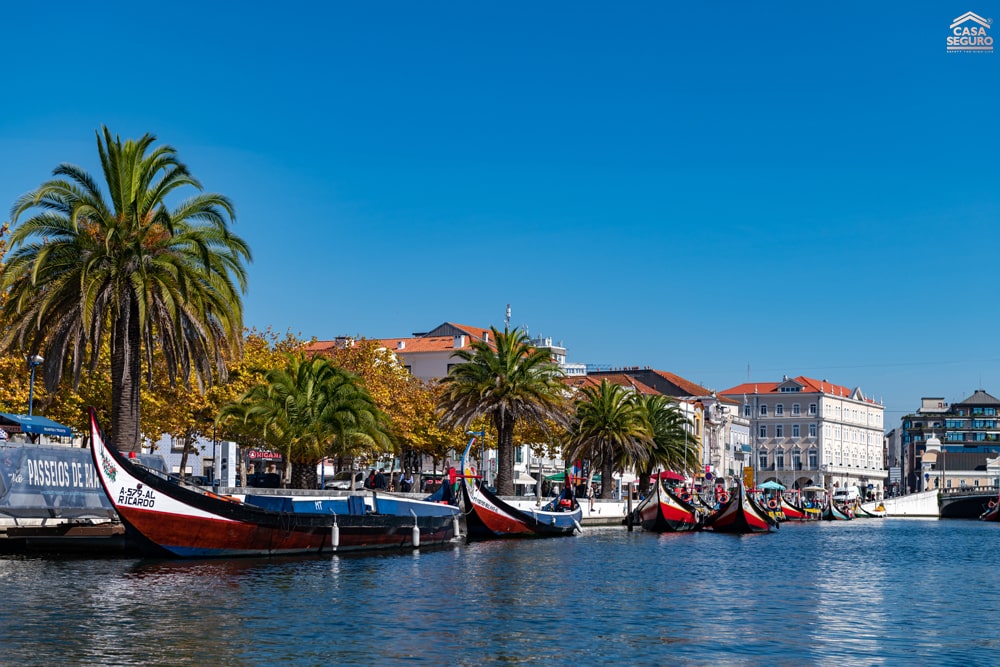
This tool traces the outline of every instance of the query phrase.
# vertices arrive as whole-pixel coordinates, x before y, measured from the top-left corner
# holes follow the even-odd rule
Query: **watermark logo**
[[[992,19],[984,18],[970,11],[954,19],[950,27],[951,33],[947,39],[947,52],[974,52],[981,53],[993,51],[993,37],[988,34],[992,24]]]

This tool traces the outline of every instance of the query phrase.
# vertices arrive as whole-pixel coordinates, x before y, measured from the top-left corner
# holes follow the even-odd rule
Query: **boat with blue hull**
[[[89,412],[91,435],[91,452],[100,482],[130,537],[147,556],[187,558],[259,556],[407,548],[439,544],[452,540],[458,532],[458,509],[453,506],[416,500],[372,498],[370,504],[364,496],[349,496],[343,499],[266,496],[227,497],[178,483],[162,473],[146,467],[108,446],[92,408]]]

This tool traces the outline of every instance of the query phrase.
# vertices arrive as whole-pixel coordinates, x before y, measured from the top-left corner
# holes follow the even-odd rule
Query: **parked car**
[[[324,485],[324,489],[347,490],[351,489],[351,475],[350,471],[342,471],[335,474],[332,478],[328,478]],[[354,472],[355,480],[355,489],[359,490],[364,487],[364,473],[360,471]]]

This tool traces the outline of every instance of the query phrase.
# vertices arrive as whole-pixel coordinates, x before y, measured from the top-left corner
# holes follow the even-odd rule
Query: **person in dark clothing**
[[[379,469],[375,476],[374,481],[374,485],[376,489],[383,490],[387,489],[387,481],[384,473],[384,469]]]

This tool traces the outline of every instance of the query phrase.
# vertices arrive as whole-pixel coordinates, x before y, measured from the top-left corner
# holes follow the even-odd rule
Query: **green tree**
[[[221,424],[234,420],[257,431],[260,439],[275,451],[281,452],[292,466],[292,485],[298,488],[316,488],[316,464],[327,455],[351,455],[363,448],[391,448],[391,443],[384,414],[379,410],[357,377],[333,365],[329,359],[322,357],[307,358],[301,354],[289,355],[286,367],[267,371],[262,383],[252,387],[236,401],[222,407],[219,418]]]
[[[245,242],[230,231],[228,222],[235,218],[233,203],[220,194],[201,193],[201,186],[169,146],[155,146],[152,134],[123,142],[104,126],[97,134],[97,146],[107,194],[92,175],[76,165],[62,164],[53,171],[54,178],[19,199],[12,208],[12,248],[0,279],[0,289],[9,295],[2,308],[3,321],[10,323],[0,345],[40,353],[46,358],[44,380],[50,392],[70,368],[75,386],[85,363],[97,364],[103,342],[110,340],[111,398],[110,434],[118,449],[136,451],[140,445],[140,390],[143,355],[149,382],[154,346],[162,350],[169,379],[211,383],[214,368],[224,374],[226,358],[238,353],[242,332],[242,301],[250,252]],[[191,187],[199,192],[170,210],[167,200]]]
[[[443,412],[442,423],[467,429],[479,417],[488,417],[497,433],[498,468],[495,486],[501,495],[513,495],[514,433],[517,422],[527,420],[541,423],[544,419],[565,422],[564,394],[566,389],[561,381],[562,372],[552,360],[547,350],[532,347],[527,334],[520,330],[500,332],[491,326],[491,342],[473,339],[470,350],[459,350],[454,353],[462,362],[453,366],[442,382],[443,392],[439,404]]]
[[[614,470],[630,461],[642,460],[653,443],[653,432],[644,410],[637,400],[634,392],[628,391],[619,385],[603,380],[598,387],[585,387],[575,405],[575,411],[567,433],[567,459],[589,458],[595,468],[600,466],[602,478],[600,498],[608,498],[611,489]]]
[[[644,454],[632,462],[640,476],[639,487],[643,494],[648,490],[650,477],[657,467],[678,472],[688,472],[697,469],[699,465],[699,449],[695,440],[690,434],[693,427],[692,422],[684,416],[674,399],[662,395],[638,395],[636,399],[652,429],[652,442]]]

